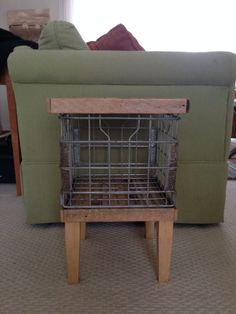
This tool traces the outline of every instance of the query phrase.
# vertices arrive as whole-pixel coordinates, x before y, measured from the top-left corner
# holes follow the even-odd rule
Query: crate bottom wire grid
[[[177,162],[177,131],[179,116],[171,114],[145,115],[110,115],[90,114],[86,115],[64,114],[60,116],[61,126],[61,139],[60,143],[61,155],[61,177],[62,181],[61,202],[63,208],[100,208],[175,207],[175,182]]]

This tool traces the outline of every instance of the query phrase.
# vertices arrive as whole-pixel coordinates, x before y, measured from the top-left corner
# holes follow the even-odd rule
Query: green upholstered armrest
[[[8,60],[10,74],[14,82],[35,83],[89,84],[90,85],[96,84],[148,85],[197,85],[228,86],[234,83],[234,79],[236,74],[236,57],[233,53],[223,52],[196,53],[176,52],[148,52],[134,51],[130,52],[102,51],[58,50],[43,50],[37,51],[30,49],[25,49],[21,47],[16,49],[10,56]]]

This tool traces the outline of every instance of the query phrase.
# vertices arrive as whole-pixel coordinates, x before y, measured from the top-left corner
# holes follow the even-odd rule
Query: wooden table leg
[[[71,284],[75,284],[79,282],[80,259],[80,247],[81,227],[81,223],[77,222],[65,222],[65,243],[67,262],[68,283]]]
[[[161,282],[168,282],[170,278],[170,273],[171,257],[172,253],[173,231],[173,221],[160,221],[158,222],[157,223],[157,279]]]
[[[20,171],[20,167],[21,157],[19,140],[17,119],[16,106],[14,93],[11,80],[10,78],[7,70],[4,71],[2,82],[6,85],[7,97],[8,105],[9,119],[11,130],[12,147],[13,151],[14,168],[15,172],[16,184],[16,192],[17,196],[21,196],[21,188]]]
[[[146,222],[145,223],[145,233],[146,239],[150,239],[149,240],[154,238],[154,222],[152,221],[148,221]]]
[[[86,238],[86,222],[81,222],[81,240],[85,240]]]

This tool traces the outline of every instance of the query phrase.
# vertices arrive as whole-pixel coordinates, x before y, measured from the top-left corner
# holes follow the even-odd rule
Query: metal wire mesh
[[[62,183],[61,196],[61,205],[65,208],[149,207],[171,207],[175,205],[175,183],[177,160],[177,132],[179,117],[175,115],[166,115],[64,115],[60,115],[61,125],[61,138],[60,142],[61,158],[61,179]]]

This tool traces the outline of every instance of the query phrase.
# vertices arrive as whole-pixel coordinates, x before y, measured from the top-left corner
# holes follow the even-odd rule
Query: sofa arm
[[[9,71],[14,82],[22,83],[73,84],[102,85],[186,85],[196,85],[229,86],[234,84],[234,79],[236,75],[236,55],[228,52],[209,52],[205,53],[173,52],[109,51],[42,50],[37,51],[27,48],[20,47],[15,49],[8,59]]]

